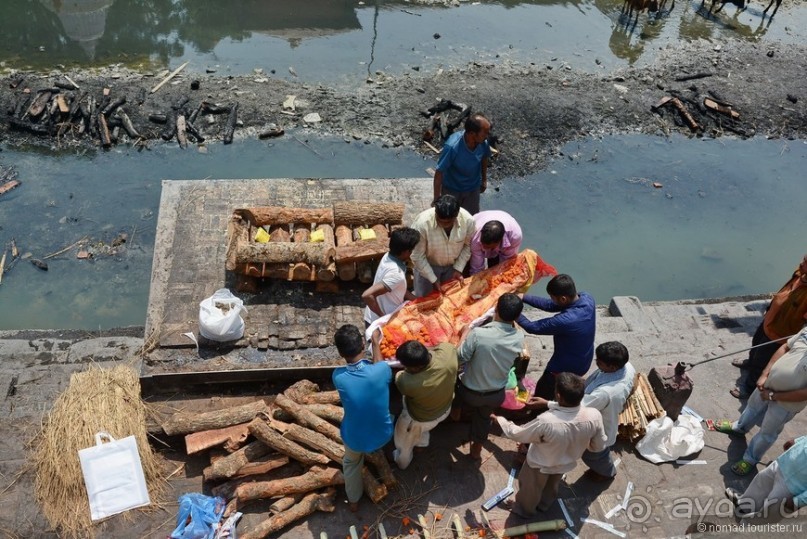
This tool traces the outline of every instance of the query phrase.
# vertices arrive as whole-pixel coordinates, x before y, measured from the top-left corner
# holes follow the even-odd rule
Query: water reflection
[[[172,62],[191,61],[194,70],[217,64],[229,74],[248,73],[257,67],[284,72],[292,64],[303,80],[331,81],[349,77],[364,77],[375,69],[398,73],[501,59],[539,63],[558,59],[578,69],[600,70],[591,60],[594,55],[606,69],[653,59],[656,50],[686,40],[728,36],[751,40],[772,39],[786,44],[801,42],[807,37],[807,5],[788,6],[787,25],[762,20],[762,5],[753,5],[742,14],[728,8],[715,16],[698,16],[699,1],[680,3],[667,18],[641,15],[634,31],[620,15],[623,0],[504,0],[500,2],[464,3],[455,8],[416,5],[400,0],[309,0],[301,4],[298,0],[233,0],[225,4],[217,0],[4,0],[0,28],[0,60],[8,67],[52,68],[55,64],[104,65],[118,62],[137,68],[165,67]]]
[[[78,43],[90,60],[94,59],[98,41],[104,34],[108,10],[114,4],[114,0],[39,0],[46,8],[56,14],[61,22],[64,33],[68,38]]]

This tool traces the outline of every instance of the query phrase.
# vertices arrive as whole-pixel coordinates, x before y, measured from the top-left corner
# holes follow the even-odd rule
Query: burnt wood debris
[[[137,94],[134,99],[121,90],[112,90],[108,87],[95,90],[84,90],[65,77],[53,81],[52,86],[35,89],[26,85],[24,75],[10,79],[9,86],[16,94],[16,98],[6,110],[7,122],[12,129],[41,137],[53,137],[60,141],[89,139],[104,149],[125,141],[141,147],[148,141],[160,138],[166,141],[176,140],[180,147],[185,148],[191,143],[203,143],[206,137],[195,123],[201,114],[211,115],[204,130],[207,136],[220,137],[226,145],[231,143],[238,123],[238,102],[223,104],[202,100],[194,104],[189,97],[183,96],[157,110],[146,104],[147,95],[144,88],[131,93]],[[214,116],[220,116],[223,121],[215,122]],[[282,134],[281,130],[269,136]]]

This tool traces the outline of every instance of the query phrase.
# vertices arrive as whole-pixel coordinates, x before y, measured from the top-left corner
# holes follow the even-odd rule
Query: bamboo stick
[[[151,90],[150,93],[154,93],[160,89],[161,87],[172,79],[187,66],[189,62],[185,62],[180,66],[172,72],[164,79]]]
[[[4,250],[2,256],[2,258],[0,258],[0,284],[2,283],[2,279],[5,265],[6,257],[6,250]]]

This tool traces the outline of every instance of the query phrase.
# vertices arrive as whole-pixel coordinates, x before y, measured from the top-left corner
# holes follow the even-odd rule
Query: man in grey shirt
[[[472,329],[462,339],[459,349],[459,357],[460,365],[465,365],[465,370],[460,376],[452,412],[452,418],[458,418],[462,407],[469,409],[471,416],[470,436],[471,440],[470,457],[475,460],[481,459],[482,443],[486,441],[490,430],[490,414],[503,403],[509,372],[515,361],[522,351],[524,340],[523,332],[515,327],[514,321],[519,317],[523,308],[522,300],[516,294],[508,293],[501,296],[498,300],[493,321],[483,326]]]

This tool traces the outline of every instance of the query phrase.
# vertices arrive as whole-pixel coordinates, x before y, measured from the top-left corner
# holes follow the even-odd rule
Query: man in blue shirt
[[[433,181],[435,202],[441,195],[450,194],[458,200],[461,207],[465,209],[472,215],[478,213],[480,208],[480,193],[485,192],[487,184],[487,167],[491,152],[490,145],[487,139],[491,128],[490,121],[481,114],[470,115],[465,123],[465,129],[449,136],[444,145],[437,166]]]
[[[528,295],[523,296],[524,303],[545,311],[558,313],[552,317],[531,321],[522,314],[516,322],[528,333],[539,335],[553,335],[554,351],[542,375],[537,382],[534,396],[549,400],[553,398],[556,375],[562,372],[569,372],[581,376],[585,375],[590,368],[594,354],[594,341],[596,326],[596,305],[594,299],[585,292],[578,293],[573,279],[569,275],[559,274],[549,281],[546,288],[549,299]]]
[[[784,444],[785,452],[775,460],[764,470],[757,475],[748,487],[742,494],[729,487],[725,491],[727,497],[738,507],[738,515],[742,518],[751,517],[777,503],[783,503],[786,509],[792,512],[807,504],[807,442],[807,436],[802,436],[794,440],[792,439]],[[780,514],[785,515],[780,506]]]
[[[344,418],[341,424],[340,432],[345,446],[345,455],[343,461],[343,474],[345,481],[345,488],[350,510],[354,512],[358,510],[358,502],[363,492],[362,471],[365,453],[371,453],[381,448],[393,437],[393,422],[389,410],[389,386],[392,381],[392,370],[386,362],[372,362],[364,358],[365,344],[363,333],[354,325],[343,325],[336,331],[334,339],[339,355],[346,360],[347,365],[335,369],[332,376],[333,383],[339,394],[344,411]]]

